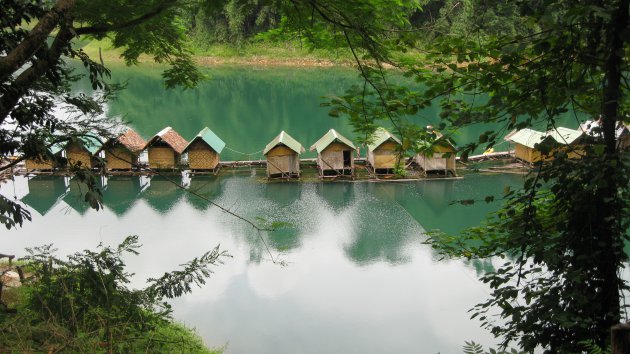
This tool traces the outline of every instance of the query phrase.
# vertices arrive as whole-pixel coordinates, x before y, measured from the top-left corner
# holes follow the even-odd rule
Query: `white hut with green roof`
[[[353,152],[357,149],[350,140],[343,136],[333,129],[330,129],[327,133],[311,146],[310,151],[316,150],[318,155],[317,162],[320,177],[330,176],[349,175],[354,175],[354,159]]]
[[[220,154],[226,144],[211,130],[207,126],[194,137],[183,151],[188,153],[188,164],[190,169],[194,171],[200,170],[203,171],[214,171],[218,166],[220,158]]]
[[[305,151],[301,144],[294,139],[288,134],[283,131],[263,149],[263,154],[267,160],[267,177],[279,177],[284,178],[299,177],[300,173],[300,162],[299,155]]]
[[[399,148],[402,144],[400,140],[385,129],[379,126],[372,135],[367,145],[368,149],[367,154],[367,161],[374,171],[376,173],[390,173],[396,166],[399,161],[399,156],[398,152]]]

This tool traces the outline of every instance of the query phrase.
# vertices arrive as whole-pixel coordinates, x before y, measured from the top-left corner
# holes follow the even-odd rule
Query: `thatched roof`
[[[159,132],[153,137],[149,140],[145,147],[146,148],[150,146],[159,141],[162,141],[171,147],[177,154],[182,154],[187,146],[188,142],[171,127],[170,126],[165,128]]]
[[[278,136],[273,139],[270,143],[266,145],[265,149],[263,151],[263,155],[267,155],[270,150],[279,145],[284,145],[298,154],[300,154],[305,151],[301,144],[284,131],[282,131]]]
[[[129,127],[125,132],[116,138],[115,141],[119,143],[133,153],[139,153],[143,150],[147,143],[139,134]]]
[[[356,148],[351,141],[340,134],[334,129],[331,129],[315,143],[310,148],[311,151],[316,150],[319,154],[330,145],[334,142],[339,142],[345,145],[354,150]]]
[[[378,127],[374,132],[371,137],[370,142],[367,146],[369,151],[373,151],[379,147],[379,146],[388,141],[392,141],[398,143],[396,144],[402,145],[401,141],[384,128]]]

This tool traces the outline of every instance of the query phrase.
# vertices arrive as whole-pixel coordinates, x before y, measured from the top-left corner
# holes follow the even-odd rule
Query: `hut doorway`
[[[343,153],[343,165],[345,168],[350,167],[351,167],[352,163],[352,161],[351,157],[352,151],[350,150],[344,150]]]

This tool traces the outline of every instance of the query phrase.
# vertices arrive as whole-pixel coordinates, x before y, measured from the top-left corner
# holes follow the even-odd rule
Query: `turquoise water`
[[[177,177],[176,181],[247,218],[291,223],[289,227],[260,235],[248,225],[174,186],[163,177],[111,177],[102,179],[104,211],[89,210],[82,201],[83,186],[70,179],[47,177],[19,177],[0,186],[0,193],[24,202],[32,210],[33,220],[17,230],[3,231],[3,253],[24,255],[24,248],[53,242],[61,255],[96,246],[99,242],[115,244],[131,234],[138,234],[143,245],[140,256],[127,259],[135,276],[135,285],[141,286],[147,277],[159,275],[218,245],[230,253],[203,288],[173,302],[174,318],[196,328],[209,346],[227,346],[226,353],[459,353],[466,339],[492,345],[493,339],[466,311],[486,297],[489,289],[477,280],[477,275],[493,267],[491,262],[442,261],[423,243],[425,230],[438,229],[452,233],[477,224],[499,205],[480,203],[471,208],[450,202],[457,199],[481,199],[490,194],[499,195],[506,185],[515,186],[521,183],[521,176],[468,174],[464,179],[381,183],[364,182],[322,183],[265,183],[263,169],[244,169],[237,172],[225,172],[218,176]],[[108,116],[125,118],[146,139],[169,124],[189,140],[204,126],[209,126],[228,144],[222,160],[260,158],[260,150],[281,130],[285,130],[308,147],[331,127],[353,138],[352,128],[342,120],[328,117],[326,109],[319,107],[322,95],[339,94],[357,79],[355,72],[338,69],[208,68],[213,79],[194,91],[164,91],[156,71],[119,68],[114,71],[115,80],[128,80],[128,88],[107,109]],[[417,119],[432,122],[437,113],[428,109]],[[476,135],[474,128],[459,135],[462,142]],[[77,90],[89,90],[78,84]]]
[[[248,170],[226,177],[197,177],[181,179],[186,186],[245,217],[288,222],[293,226],[273,232],[258,234],[251,227],[201,200],[180,190],[162,178],[114,177],[102,180],[105,209],[98,212],[84,207],[76,180],[48,177],[18,178],[3,185],[2,192],[23,201],[32,208],[34,218],[21,229],[4,233],[3,252],[23,255],[25,247],[53,242],[61,255],[92,247],[99,243],[114,244],[131,234],[138,234],[143,245],[140,256],[127,259],[139,287],[143,279],[161,274],[219,244],[233,256],[224,260],[204,287],[173,302],[176,319],[196,328],[210,346],[227,345],[227,353],[378,353],[459,352],[464,340],[493,343],[491,336],[468,317],[467,310],[486,296],[489,289],[475,278],[479,273],[492,268],[492,262],[439,261],[430,248],[422,244],[424,230],[440,228],[451,233],[476,224],[496,205],[482,203],[473,208],[448,203],[455,199],[479,199],[488,194],[499,194],[504,185],[518,185],[520,177],[505,175],[470,175],[462,180],[435,180],[406,183],[261,183],[262,170]]]

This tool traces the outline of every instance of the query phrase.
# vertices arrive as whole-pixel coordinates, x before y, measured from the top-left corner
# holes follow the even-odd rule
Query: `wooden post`
[[[612,354],[621,354],[630,353],[630,323],[626,323],[624,324],[618,324],[612,327],[611,328],[611,344]]]

